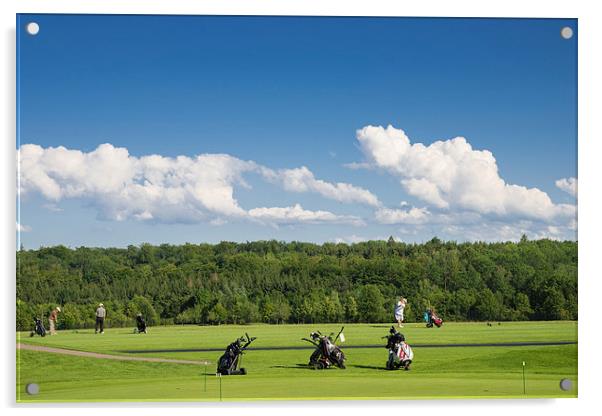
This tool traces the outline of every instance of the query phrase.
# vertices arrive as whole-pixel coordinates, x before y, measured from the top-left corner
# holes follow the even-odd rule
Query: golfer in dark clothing
[[[97,333],[100,331],[101,334],[104,334],[104,320],[106,316],[106,311],[103,304],[101,303],[100,303],[96,311],[96,320],[95,333]]]

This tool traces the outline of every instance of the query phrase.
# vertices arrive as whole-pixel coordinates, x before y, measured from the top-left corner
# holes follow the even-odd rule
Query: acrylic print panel
[[[26,15],[17,15],[18,112],[17,395],[18,402],[201,401],[577,397],[577,205],[576,67],[578,27],[576,19],[495,19],[65,15]]]

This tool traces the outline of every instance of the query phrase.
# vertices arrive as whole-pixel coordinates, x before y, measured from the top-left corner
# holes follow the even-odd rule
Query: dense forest
[[[270,323],[365,322],[392,322],[394,303],[401,294],[410,301],[406,311],[407,321],[418,321],[429,304],[446,320],[556,320],[577,319],[577,243],[571,241],[527,240],[524,236],[520,242],[486,243],[443,242],[436,238],[423,244],[411,244],[389,240],[348,244],[263,241],[242,243],[224,242],[217,244],[154,245],[146,244],[124,248],[70,248],[59,246],[17,251],[17,329],[30,329],[33,316],[45,317],[57,304],[63,308],[58,320],[58,328],[77,328],[94,326],[94,310],[99,301],[107,306],[107,326],[131,326],[136,313],[143,312],[150,324],[209,324],[263,322]]]

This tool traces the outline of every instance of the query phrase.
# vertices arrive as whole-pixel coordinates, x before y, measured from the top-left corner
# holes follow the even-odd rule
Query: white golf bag
[[[401,368],[405,370],[409,370],[414,356],[412,349],[405,341],[405,337],[399,333],[392,327],[391,332],[390,330],[391,335],[387,337],[387,346],[389,353],[388,359],[386,365],[386,370],[393,370]]]

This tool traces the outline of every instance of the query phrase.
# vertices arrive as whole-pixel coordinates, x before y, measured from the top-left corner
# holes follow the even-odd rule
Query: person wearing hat
[[[55,327],[56,329],[56,322],[58,315],[61,311],[60,307],[56,306],[51,312],[48,319],[49,321],[49,333],[50,335],[54,335],[57,333]]]
[[[100,330],[100,334],[104,334],[104,320],[106,316],[106,311],[103,304],[101,302],[96,310],[96,318],[95,333],[98,333]]]
[[[404,310],[407,304],[407,299],[406,299],[402,296],[397,303],[395,307],[394,313],[396,321],[398,322],[398,326],[403,329],[404,314]]]

